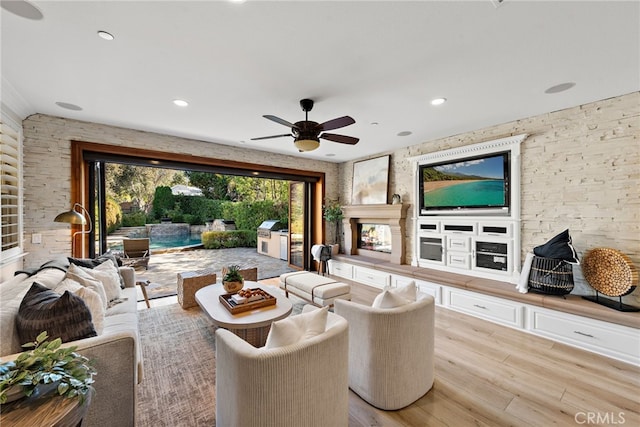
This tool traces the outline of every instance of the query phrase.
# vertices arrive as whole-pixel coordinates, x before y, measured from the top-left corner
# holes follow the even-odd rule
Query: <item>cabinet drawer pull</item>
[[[581,332],[579,331],[574,331],[574,333],[580,335],[591,338],[594,338],[594,336],[590,334]]]
[[[474,304],[474,307],[481,308],[479,309],[487,310],[487,307],[476,304]]]

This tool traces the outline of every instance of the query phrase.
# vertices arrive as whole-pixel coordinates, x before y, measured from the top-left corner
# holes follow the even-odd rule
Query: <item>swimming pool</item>
[[[200,236],[171,236],[169,237],[157,238],[152,238],[150,242],[150,251],[193,246],[201,245],[202,241]],[[123,247],[121,241],[120,241],[112,245],[108,245],[110,250],[118,251],[122,251]]]

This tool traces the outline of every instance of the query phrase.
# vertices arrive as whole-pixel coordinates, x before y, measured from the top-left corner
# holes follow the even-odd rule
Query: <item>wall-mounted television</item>
[[[465,214],[472,214],[509,215],[510,203],[510,151],[472,157],[460,158],[439,163],[419,164],[418,183],[418,192],[420,207],[420,215]]]

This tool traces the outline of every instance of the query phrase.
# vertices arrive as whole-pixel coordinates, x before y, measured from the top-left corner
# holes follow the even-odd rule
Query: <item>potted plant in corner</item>
[[[229,293],[235,293],[242,289],[244,285],[244,280],[242,276],[239,271],[240,267],[237,265],[232,265],[227,268],[223,268],[223,280],[222,280],[225,291]]]
[[[88,393],[92,391],[93,376],[96,372],[87,358],[75,352],[76,347],[61,348],[62,340],[58,338],[49,342],[46,330],[45,331],[38,335],[35,341],[23,345],[24,348],[33,348],[22,353],[13,361],[6,362],[0,365],[0,404],[39,393],[43,394],[55,390],[57,394],[70,398],[77,397],[83,402]]]
[[[334,244],[330,246],[332,246],[332,253],[337,254],[339,250],[339,229],[340,223],[344,217],[341,206],[338,200],[328,200],[326,204],[323,207],[323,216],[326,221],[331,224],[334,224],[335,228],[334,240]]]

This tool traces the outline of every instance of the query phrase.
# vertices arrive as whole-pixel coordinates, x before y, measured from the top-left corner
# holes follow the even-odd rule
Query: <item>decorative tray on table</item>
[[[223,294],[218,297],[222,305],[233,314],[235,314],[251,310],[276,304],[276,298],[267,292],[260,288],[252,288],[248,289],[243,289],[237,293],[231,294]]]

